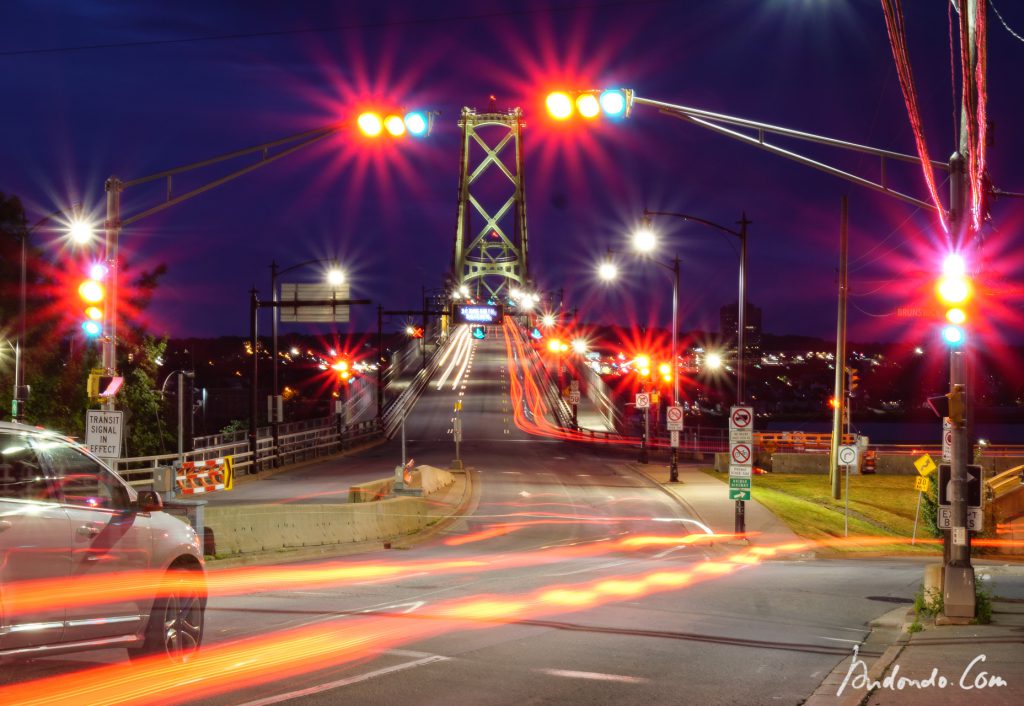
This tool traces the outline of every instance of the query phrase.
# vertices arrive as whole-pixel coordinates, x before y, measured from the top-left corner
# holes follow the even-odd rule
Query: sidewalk
[[[889,706],[951,704],[987,705],[1024,703],[1024,598],[994,600],[992,622],[986,625],[940,626],[925,622],[922,632],[910,633],[905,628],[914,621],[913,609],[899,608],[873,622],[871,634],[860,648],[860,655],[843,660],[804,704],[808,706]],[[1024,565],[975,566],[978,576],[999,572],[995,579],[996,593],[1024,594]]]
[[[736,502],[728,499],[728,485],[722,481],[698,470],[696,464],[678,465],[679,483],[669,483],[670,465],[659,463],[646,464],[632,463],[629,467],[659,484],[664,490],[680,500],[690,511],[692,516],[714,532],[727,534],[735,532],[735,514]],[[802,541],[788,526],[755,500],[745,501],[745,525],[747,533],[751,535],[747,541],[754,545],[763,545]]]

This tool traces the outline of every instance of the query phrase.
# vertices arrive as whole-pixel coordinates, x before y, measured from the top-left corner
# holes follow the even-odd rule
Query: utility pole
[[[832,435],[829,462],[829,474],[831,491],[833,499],[841,499],[841,481],[838,463],[838,451],[842,440],[845,400],[846,318],[848,287],[847,271],[848,267],[848,208],[847,197],[843,196],[841,202],[840,245],[838,314],[837,319],[837,337],[835,363],[835,381]]]

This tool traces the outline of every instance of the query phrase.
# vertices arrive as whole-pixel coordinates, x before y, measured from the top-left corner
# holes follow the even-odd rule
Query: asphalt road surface
[[[911,599],[922,579],[921,563],[913,560],[822,560],[785,554],[740,565],[727,559],[743,549],[728,545],[626,544],[629,539],[703,532],[671,495],[629,470],[625,458],[583,445],[530,437],[516,429],[509,391],[511,372],[500,330],[491,329],[487,340],[456,343],[407,422],[407,452],[418,461],[446,467],[454,456],[455,406],[460,400],[463,434],[460,455],[471,469],[476,498],[467,514],[407,551],[382,551],[341,558],[338,563],[411,567],[394,576],[278,589],[269,577],[263,591],[210,599],[207,615],[206,649],[267,636],[259,673],[237,680],[224,675],[218,695],[182,691],[161,700],[209,704],[645,704],[795,704],[806,698],[866,634],[868,621]],[[350,483],[387,475],[401,457],[398,439],[354,457],[324,461],[269,480],[240,485],[231,502],[342,502]],[[123,651],[107,651],[35,660],[8,672],[10,681],[25,681],[124,660]],[[301,627],[334,647],[295,664],[295,643],[283,642]],[[424,563],[461,561],[460,568],[417,568]],[[294,569],[319,563],[309,561],[288,565]]]

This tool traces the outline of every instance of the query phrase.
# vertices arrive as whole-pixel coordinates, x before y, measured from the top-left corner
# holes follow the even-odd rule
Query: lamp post
[[[671,349],[673,393],[673,406],[678,406],[679,402],[678,369],[678,310],[680,271],[680,259],[677,254],[669,264],[655,260],[655,263],[671,271],[673,276]],[[652,251],[657,243],[649,227],[649,223],[645,222],[645,228],[634,235],[634,245],[637,250],[644,253]],[[599,266],[599,276],[607,281],[617,278],[617,269],[613,263],[605,262]],[[672,446],[670,472],[670,482],[678,482],[678,448]],[[645,410],[644,457],[646,457],[647,427],[647,413]]]
[[[277,277],[294,270],[315,264],[330,264],[325,276],[328,284],[339,285],[344,282],[344,275],[337,261],[333,259],[319,258],[305,261],[280,270],[275,260],[271,264],[271,287],[273,307],[272,326],[272,346],[273,350],[272,381],[273,394],[271,419],[276,448],[278,433],[278,428],[283,416],[280,412],[283,408],[280,402],[278,329],[279,317]]]
[[[676,212],[644,210],[644,217],[649,220],[650,216],[670,216],[702,224],[739,239],[740,244],[738,286],[738,316],[736,396],[736,404],[743,404],[745,397],[744,393],[745,373],[745,329],[747,260],[746,256],[747,246],[747,227],[751,222],[746,218],[745,211],[738,223],[741,228],[737,231],[701,218]]]
[[[671,348],[672,402],[673,406],[679,406],[678,357],[678,312],[680,272],[680,258],[676,254],[670,264],[654,261],[659,265],[671,271],[673,276],[672,311]],[[634,246],[640,253],[651,253],[656,246],[656,238],[650,227],[650,220],[645,213],[644,223],[642,229],[633,235]],[[671,451],[670,482],[678,482],[678,446],[673,446]]]
[[[696,222],[736,237],[740,240],[739,272],[738,279],[737,354],[736,405],[742,405],[744,401],[745,351],[746,277],[746,252],[748,220],[744,212],[739,222],[740,230],[736,231],[708,220],[686,214],[675,212],[652,211],[645,209],[644,216],[646,221],[653,215],[660,215],[676,217],[688,221]],[[740,533],[745,532],[745,501],[736,499],[735,512],[735,532]]]
[[[11,412],[12,420],[16,422],[23,421],[29,389],[25,382],[25,352],[27,340],[27,247],[29,236],[48,222],[59,216],[70,216],[62,228],[75,243],[84,244],[93,237],[92,226],[83,218],[80,204],[72,204],[69,212],[62,209],[57,210],[42,217],[31,226],[23,228],[20,233],[20,261],[19,328],[17,342],[13,347],[15,354],[15,368]]]

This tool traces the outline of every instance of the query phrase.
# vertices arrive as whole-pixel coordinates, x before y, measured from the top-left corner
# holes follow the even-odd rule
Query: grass
[[[913,487],[913,476],[852,475],[849,482],[850,508],[849,533],[852,541],[834,548],[843,552],[862,552],[932,554],[938,551],[935,545],[921,544],[915,546],[900,542],[891,544],[857,543],[856,537],[897,537],[909,539],[912,535],[918,493]],[[752,496],[788,525],[797,535],[814,540],[829,540],[844,537],[845,499],[833,500],[827,475],[795,474],[773,474],[754,476]],[[918,521],[918,538],[928,538],[922,519]],[[726,475],[705,469],[711,475],[725,482]]]

